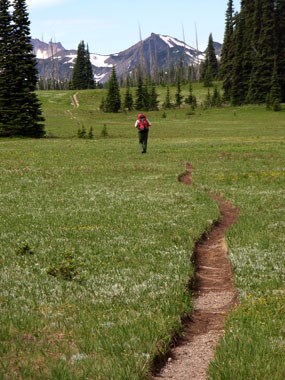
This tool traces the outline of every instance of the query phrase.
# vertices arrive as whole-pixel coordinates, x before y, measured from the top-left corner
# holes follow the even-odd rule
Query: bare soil
[[[216,346],[223,335],[225,322],[228,314],[238,302],[238,297],[234,285],[232,268],[228,258],[228,249],[225,236],[226,231],[237,221],[239,210],[230,203],[217,196],[209,194],[218,203],[220,211],[220,220],[214,224],[210,232],[196,244],[192,259],[196,269],[192,285],[194,300],[194,306],[193,311],[184,323],[182,336],[176,342],[175,347],[171,350],[164,366],[159,372],[154,375],[153,380],[169,379],[174,380],[206,380],[209,363],[213,359]],[[186,163],[186,172],[179,176],[178,180],[187,185],[193,184],[191,176],[193,169],[192,164]]]
[[[79,106],[79,102],[77,97],[78,93],[77,93],[71,96],[71,104],[76,108],[80,107]]]

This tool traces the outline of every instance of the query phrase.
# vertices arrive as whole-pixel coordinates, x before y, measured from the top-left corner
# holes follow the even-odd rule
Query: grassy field
[[[227,236],[241,304],[228,319],[225,337],[222,341],[210,369],[210,379],[283,379],[285,375],[284,284],[284,202],[285,122],[284,111],[278,113],[268,112],[262,107],[251,107],[196,110],[194,115],[187,109],[151,112],[147,115],[153,124],[150,134],[148,154],[141,155],[138,148],[137,133],[134,127],[136,113],[104,114],[98,108],[105,90],[91,90],[77,93],[79,108],[70,105],[73,92],[39,92],[46,120],[47,138],[39,140],[0,139],[1,170],[0,299],[0,379],[63,379],[133,380],[147,378],[154,357],[165,351],[173,333],[180,330],[180,317],[191,310],[191,297],[187,290],[187,284],[193,272],[190,260],[195,242],[219,216],[217,206],[207,195],[208,190],[221,194],[241,209],[240,218]],[[184,170],[186,160],[194,165],[193,186],[187,188],[176,179]],[[79,139],[76,132],[83,127],[88,131],[92,127],[95,139]],[[203,89],[199,87],[193,90],[202,99]],[[109,135],[102,137],[103,127]]]

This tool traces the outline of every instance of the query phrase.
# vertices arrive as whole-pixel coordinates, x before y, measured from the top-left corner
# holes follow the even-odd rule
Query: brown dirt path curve
[[[78,93],[78,92],[74,94],[71,96],[71,104],[76,108],[80,107],[79,106],[79,102],[77,97]]]
[[[214,356],[214,352],[219,340],[224,333],[224,325],[228,314],[238,302],[238,297],[234,285],[232,269],[228,257],[228,249],[225,236],[226,232],[237,220],[239,210],[230,203],[217,196],[209,194],[218,203],[220,211],[220,220],[213,225],[211,231],[196,244],[192,259],[196,269],[192,286],[194,297],[194,306],[193,311],[184,325],[183,332],[181,337],[171,352],[165,365],[158,374],[154,375],[153,380],[206,380],[208,366]],[[193,168],[191,164],[186,163],[186,172],[179,176],[179,181],[187,185],[192,183],[191,175]]]

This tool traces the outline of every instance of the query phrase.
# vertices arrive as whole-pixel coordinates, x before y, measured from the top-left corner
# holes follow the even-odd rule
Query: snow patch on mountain
[[[205,59],[205,52],[200,51],[173,37],[159,34],[152,33],[149,37],[118,53],[109,55],[102,55],[94,53],[90,53],[90,59],[94,75],[94,79],[98,82],[105,83],[109,78],[112,71],[112,67],[115,66],[118,78],[125,77],[135,71],[139,65],[143,65],[144,68],[151,76],[155,70],[167,71],[170,66],[182,61],[185,66],[196,65]],[[45,43],[37,39],[32,39],[34,53],[38,61],[39,76],[46,78],[56,78],[60,80],[72,79],[72,71],[77,55],[77,50],[67,50],[59,43],[50,42]],[[220,56],[221,44],[215,43],[215,49],[218,56]]]
[[[91,64],[97,67],[112,67],[113,65],[106,62],[110,57],[110,56],[95,54],[90,54],[90,58]]]
[[[36,52],[36,58],[39,59],[45,59],[49,58],[49,55],[47,51],[45,50],[38,49]]]
[[[178,46],[187,47],[193,49],[185,43],[179,40],[169,36],[163,35],[159,35],[160,38],[171,48]]]

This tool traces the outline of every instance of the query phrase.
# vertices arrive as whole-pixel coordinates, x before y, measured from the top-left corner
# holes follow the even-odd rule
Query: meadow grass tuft
[[[4,379],[142,379],[148,376],[153,358],[166,350],[173,334],[181,328],[181,317],[191,310],[191,296],[185,288],[194,271],[190,260],[195,241],[218,219],[218,207],[207,195],[208,190],[221,194],[241,209],[240,218],[227,237],[242,305],[229,318],[225,334],[210,370],[211,379],[265,379],[271,370],[277,380],[284,377],[284,366],[281,356],[284,349],[284,226],[284,111],[278,113],[268,112],[262,107],[227,108],[206,110],[197,109],[194,114],[185,109],[150,112],[148,116],[152,122],[147,155],[140,155],[134,122],[137,113],[103,114],[99,109],[103,89],[78,92],[79,108],[71,106],[71,91],[40,92],[47,128],[47,138],[39,140],[0,139],[1,173],[0,297],[1,303],[0,326],[0,377]],[[187,187],[178,182],[178,175],[183,172],[187,161],[193,164],[193,186]],[[78,138],[77,130],[82,125],[93,132],[93,139]],[[103,126],[109,134],[106,139],[101,136]],[[264,368],[264,357],[268,365]]]

